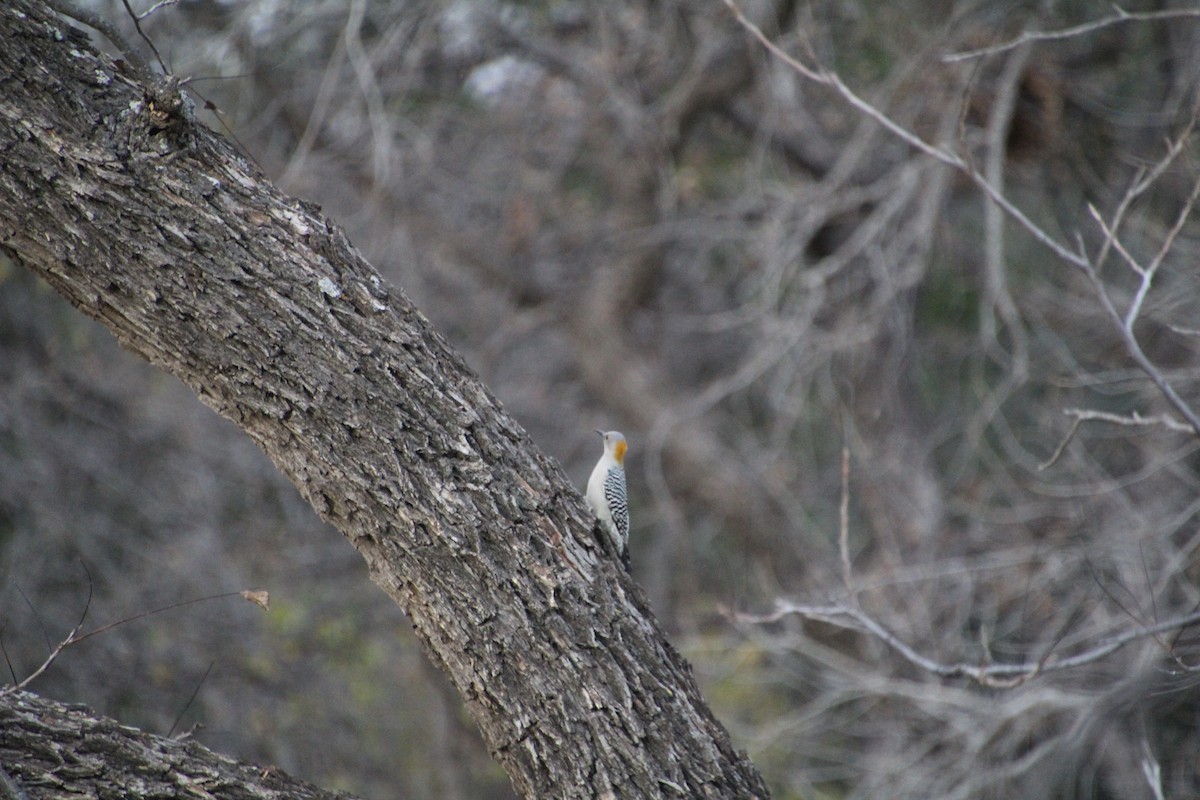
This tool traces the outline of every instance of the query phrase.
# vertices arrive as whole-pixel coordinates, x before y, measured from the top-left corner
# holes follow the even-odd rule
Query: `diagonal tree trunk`
[[[100,57],[81,34],[38,2],[13,0],[0,11],[0,251],[44,278],[80,310],[104,323],[124,346],[180,378],[208,405],[244,428],[321,515],[343,532],[367,561],[373,580],[405,610],[432,658],[447,673],[519,792],[528,797],[766,797],[768,790],[744,754],[738,753],[699,695],[687,664],[667,642],[636,588],[592,535],[592,519],[560,468],[541,453],[402,293],[384,284],[338,229],[313,207],[284,196],[219,137],[192,121],[189,106],[171,81],[141,81],[136,70]]]

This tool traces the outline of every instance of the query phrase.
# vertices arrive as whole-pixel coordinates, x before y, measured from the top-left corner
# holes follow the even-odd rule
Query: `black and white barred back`
[[[630,522],[627,501],[625,470],[619,466],[613,466],[608,471],[604,484],[604,493],[619,539],[620,551],[623,556],[627,550]]]

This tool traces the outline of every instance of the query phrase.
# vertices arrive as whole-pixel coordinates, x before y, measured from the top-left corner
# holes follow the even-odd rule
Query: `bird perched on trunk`
[[[624,461],[627,450],[627,443],[623,434],[617,431],[597,431],[604,441],[604,451],[592,472],[587,485],[586,499],[614,544],[623,564],[628,568],[629,564],[628,548],[629,518]]]

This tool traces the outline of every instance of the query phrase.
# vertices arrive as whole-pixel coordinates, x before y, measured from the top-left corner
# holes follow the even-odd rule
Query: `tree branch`
[[[1040,243],[1068,263],[1080,268],[1086,267],[1087,261],[1083,256],[1067,247],[1034,222],[1019,208],[1009,200],[965,159],[939,146],[930,144],[860,96],[847,86],[837,74],[822,67],[809,67],[786,52],[765,35],[761,29],[748,19],[733,0],[724,0],[739,22],[770,52],[804,77],[833,89],[852,107],[874,120],[891,133],[915,149],[963,173],[990,199]]]
[[[1056,41],[1085,35],[1118,24],[1137,21],[1162,21],[1174,19],[1200,16],[1200,9],[1172,9],[1150,12],[1127,12],[1114,5],[1116,11],[1115,15],[1055,31],[1028,31],[1013,39],[1003,43],[947,55],[942,59],[949,64],[1002,53],[1032,42]]]
[[[222,756],[189,739],[176,739],[148,734],[99,716],[82,706],[66,705],[23,691],[0,696],[0,787],[4,799],[26,797],[119,797],[126,798],[199,797],[227,800],[252,797],[264,800],[353,800],[349,794],[324,790],[298,780],[275,768],[265,769]]]
[[[1168,631],[1186,628],[1200,622],[1200,610],[1149,626],[1135,627],[1097,641],[1092,645],[1068,656],[1056,656],[1048,652],[1036,661],[985,664],[962,662],[943,662],[924,656],[880,622],[858,607],[844,604],[814,605],[777,601],[775,611],[762,615],[737,614],[736,620],[756,624],[772,623],[792,614],[851,630],[865,631],[881,641],[915,666],[944,678],[967,677],[985,686],[1006,688],[1018,685],[1042,673],[1075,668],[1098,661],[1132,642]]]
[[[1044,470],[1054,465],[1061,457],[1067,446],[1073,438],[1082,422],[1087,421],[1101,421],[1131,427],[1162,427],[1172,431],[1191,433],[1195,433],[1193,428],[1165,414],[1145,417],[1136,412],[1126,416],[1096,410],[1068,408],[1063,410],[1063,414],[1072,418],[1072,425],[1048,460],[1038,465],[1038,470]]]
[[[1098,276],[1098,268],[1103,262],[1103,256],[1092,262],[1082,250],[1073,251],[1032,220],[1003,194],[1003,190],[978,171],[971,162],[941,147],[927,142],[851,90],[837,74],[820,66],[808,66],[784,51],[749,20],[733,0],[724,0],[740,24],[770,52],[802,76],[833,89],[851,106],[876,121],[895,136],[919,151],[963,173],[993,202],[1035,239],[1068,264],[1082,271],[1094,284],[1104,309],[1117,328],[1127,353],[1156,386],[1168,401],[1192,426],[1196,434],[1200,436],[1200,415],[1189,406],[1145,354],[1132,331],[1132,322],[1117,311]],[[1173,142],[1166,155],[1146,179],[1137,181],[1118,209],[1117,221],[1137,195],[1144,191],[1182,149],[1182,144],[1196,123],[1197,113],[1193,112],[1192,119],[1183,135]],[[1167,236],[1154,262],[1158,266],[1190,212],[1200,189],[1198,182],[1179,218]],[[1101,225],[1106,234],[1104,255],[1110,245],[1123,250],[1117,238],[1116,222],[1108,226]],[[1142,289],[1148,290],[1153,274],[1138,267],[1143,279]],[[1142,297],[1140,292],[1133,310],[1139,309]],[[1136,264],[1128,254],[1124,253],[1131,262]]]
[[[491,751],[522,794],[531,797],[657,796],[667,780],[691,796],[766,797],[764,781],[705,706],[686,662],[665,639],[638,589],[595,542],[592,517],[558,465],[542,454],[403,293],[386,285],[335,225],[307,204],[285,197],[219,136],[193,123],[167,88],[141,85],[114,74],[113,65],[76,39],[63,44],[58,21],[33,0],[14,0],[0,14],[0,75],[6,76],[0,126],[0,248],[112,331],[124,346],[180,378],[208,405],[243,428],[319,512],[348,538],[367,562],[372,577],[409,616],[420,639],[464,699]]]

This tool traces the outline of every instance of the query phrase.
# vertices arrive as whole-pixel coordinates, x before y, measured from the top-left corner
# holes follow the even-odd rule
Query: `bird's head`
[[[603,438],[606,451],[611,453],[616,461],[623,466],[624,459],[627,451],[627,443],[623,434],[617,431],[609,431],[595,430]]]

